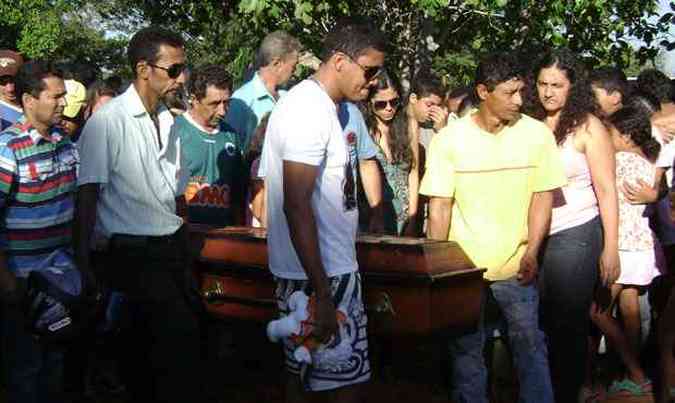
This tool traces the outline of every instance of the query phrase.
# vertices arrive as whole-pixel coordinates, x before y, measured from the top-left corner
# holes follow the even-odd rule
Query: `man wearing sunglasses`
[[[78,181],[79,188],[76,233],[76,258],[81,268],[90,267],[89,246],[93,244],[106,245],[99,276],[111,289],[126,294],[130,314],[127,325],[116,340],[120,343],[121,372],[132,402],[201,402],[204,389],[201,384],[200,338],[197,314],[199,307],[192,304],[186,230],[183,224],[184,196],[178,187],[179,163],[179,140],[168,136],[174,119],[162,99],[178,90],[185,82],[185,59],[184,42],[179,35],[158,27],[149,27],[138,32],[130,39],[127,54],[135,78],[127,91],[109,102],[87,121],[78,144],[82,156]]]
[[[15,123],[23,113],[22,109],[15,93],[15,82],[14,78],[23,63],[23,58],[19,53],[9,50],[0,50],[0,132]]]
[[[311,398],[310,392],[328,393],[327,400],[339,402],[353,402],[359,399],[359,385],[370,378],[365,314],[355,249],[358,215],[354,170],[358,138],[354,132],[344,132],[338,114],[338,105],[343,101],[359,101],[365,99],[383,64],[385,43],[380,33],[365,26],[346,24],[331,31],[324,41],[323,62],[314,76],[296,85],[279,102],[270,116],[261,163],[266,176],[269,266],[277,281],[277,298],[282,316],[288,313],[288,300],[293,291],[302,290],[315,300],[316,316],[314,323],[314,336],[328,348],[349,343],[353,352],[349,357],[338,363],[315,362],[308,366],[297,361],[293,356],[293,347],[287,340],[285,347],[288,377],[287,400],[296,402]],[[347,319],[338,326],[335,308],[345,312]]]

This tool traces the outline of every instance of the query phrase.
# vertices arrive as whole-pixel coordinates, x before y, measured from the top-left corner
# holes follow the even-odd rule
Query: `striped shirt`
[[[42,261],[58,250],[65,250],[71,247],[71,229],[74,212],[74,201],[78,162],[78,155],[76,149],[67,136],[56,129],[51,129],[49,138],[45,138],[22,117],[18,122],[0,134],[0,210],[2,214],[0,233],[0,246],[5,253],[9,270],[20,277],[26,276],[30,270],[40,265]]]

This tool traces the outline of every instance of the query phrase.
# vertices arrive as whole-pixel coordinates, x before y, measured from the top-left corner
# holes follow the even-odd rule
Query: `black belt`
[[[141,247],[153,244],[168,244],[176,242],[181,238],[180,234],[182,231],[183,227],[182,227],[174,233],[169,235],[155,236],[138,235],[128,234],[112,234],[110,241],[112,247]]]

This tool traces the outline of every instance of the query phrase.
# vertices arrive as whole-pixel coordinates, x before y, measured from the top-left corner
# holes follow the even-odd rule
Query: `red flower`
[[[350,146],[353,146],[356,142],[356,136],[354,132],[349,132],[347,135],[347,141]]]

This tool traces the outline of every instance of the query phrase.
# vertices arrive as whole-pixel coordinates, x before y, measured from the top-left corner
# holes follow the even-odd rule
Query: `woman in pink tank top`
[[[541,258],[539,276],[542,324],[549,341],[549,360],[556,402],[577,402],[585,377],[590,325],[589,312],[598,278],[604,285],[613,284],[619,273],[618,240],[618,204],[615,183],[615,165],[614,152],[610,137],[604,125],[594,116],[595,105],[586,70],[570,50],[560,49],[546,53],[534,71],[537,98],[534,102],[531,113],[546,123],[555,136],[568,177],[568,184],[555,193],[550,234],[546,241]]]

